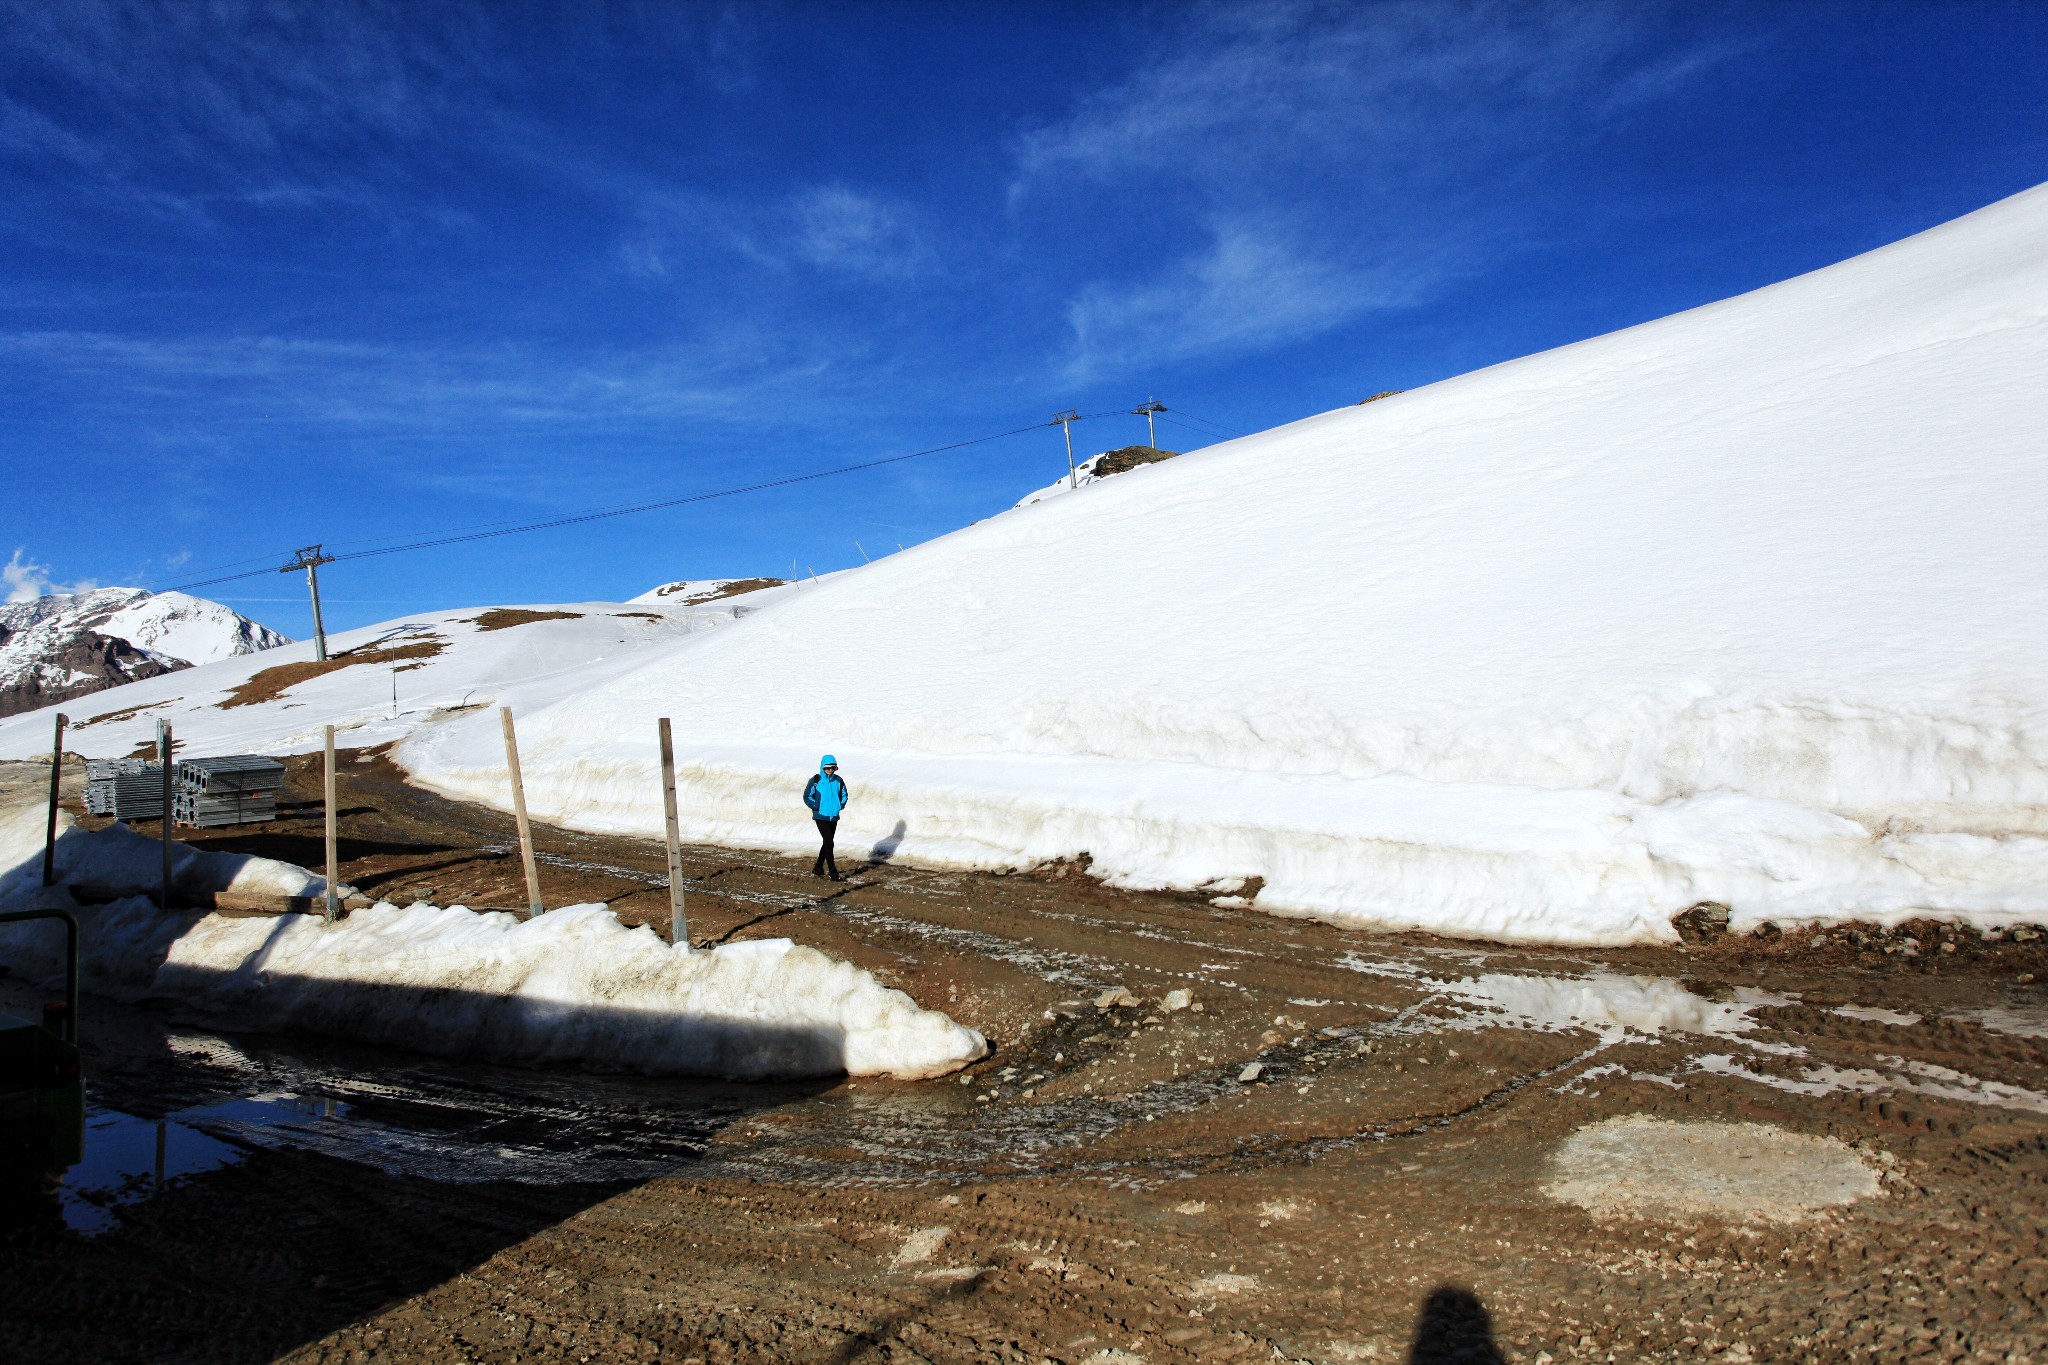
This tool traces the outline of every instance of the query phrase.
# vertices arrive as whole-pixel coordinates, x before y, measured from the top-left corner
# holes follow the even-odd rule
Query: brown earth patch
[[[216,706],[223,710],[273,700],[295,685],[352,666],[367,664],[391,664],[411,660],[422,660],[440,655],[448,642],[438,635],[405,644],[355,651],[331,657],[324,661],[302,661],[261,670],[236,688]]]
[[[129,719],[141,713],[167,705],[167,702],[141,704],[72,723],[71,728],[77,729]]]
[[[562,611],[544,611],[528,609],[493,609],[473,618],[465,618],[477,626],[479,633],[505,629],[531,623],[554,620],[582,619],[583,613]]]
[[[785,584],[787,580],[772,578],[749,578],[734,580],[714,590],[699,594],[693,593],[687,594],[687,600],[693,604],[713,601],[745,594]],[[686,582],[658,590],[658,595],[668,595],[673,591],[684,591],[691,585]]]
[[[641,619],[659,621],[665,619],[656,613],[640,612],[622,612],[613,614],[619,619]]]

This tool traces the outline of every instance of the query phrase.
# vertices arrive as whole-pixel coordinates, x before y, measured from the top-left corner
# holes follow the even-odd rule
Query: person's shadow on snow
[[[1476,1296],[1462,1288],[1446,1286],[1435,1289],[1425,1301],[1408,1357],[1408,1365],[1506,1365],[1495,1340],[1490,1315]]]
[[[905,836],[907,827],[905,820],[899,819],[890,834],[877,842],[871,849],[868,864],[871,868],[890,862]]]

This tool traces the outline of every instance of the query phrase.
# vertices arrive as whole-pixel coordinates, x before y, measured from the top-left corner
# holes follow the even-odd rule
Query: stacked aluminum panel
[[[231,755],[180,760],[175,769],[174,818],[178,824],[199,827],[214,827],[273,820],[276,816],[276,796],[283,782],[285,767],[277,760],[255,755]]]
[[[163,810],[162,766],[139,758],[88,759],[85,803],[88,813],[111,816],[122,820],[162,818]]]

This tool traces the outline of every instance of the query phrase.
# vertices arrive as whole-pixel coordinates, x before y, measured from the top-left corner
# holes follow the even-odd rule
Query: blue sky
[[[1155,397],[1210,426],[1162,425],[1160,443],[1181,449],[1427,382],[1753,288],[1885,243],[2048,179],[2048,4],[2015,3],[1064,5],[132,4],[0,0],[0,446],[9,478],[0,541],[14,592],[95,582],[175,586],[221,564],[644,501],[795,475]],[[333,566],[325,581],[336,628],[445,605],[625,597],[666,579],[831,570],[984,517],[1064,471],[1056,429],[847,477],[560,530]],[[296,579],[270,576],[205,590],[294,635],[309,630]],[[1143,438],[1140,419],[1077,427],[1082,453]]]

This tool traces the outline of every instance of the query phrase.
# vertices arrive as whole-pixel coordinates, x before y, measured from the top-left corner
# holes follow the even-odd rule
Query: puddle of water
[[[1862,1093],[1907,1092],[1978,1105],[2048,1114],[2048,1095],[2000,1082],[1988,1081],[1933,1064],[1893,1057],[1882,1057],[1877,1060],[1894,1069],[1846,1068],[1825,1064],[1800,1067],[1795,1077],[1749,1068],[1728,1054],[1711,1054],[1694,1059],[1695,1070],[1740,1079],[1801,1096],[1814,1097],[1839,1092]]]
[[[114,1208],[154,1196],[173,1182],[232,1164],[247,1155],[247,1147],[217,1138],[205,1129],[224,1122],[231,1127],[287,1127],[345,1117],[348,1107],[330,1099],[304,1099],[294,1096],[266,1096],[224,1101],[180,1111],[153,1120],[98,1106],[88,1106],[83,1159],[66,1173],[59,1196],[66,1225],[89,1236],[104,1232],[116,1225]]]
[[[1874,1022],[1903,1027],[1916,1025],[1922,1022],[1922,1016],[1916,1013],[1897,1011],[1880,1007],[1845,1005],[1834,1008],[1832,1014],[1868,1022]]]
[[[1973,1023],[1990,1030],[2016,1036],[2034,1039],[2048,1039],[2048,1008],[1995,1006],[1977,1009],[1951,1012],[1945,1017],[1955,1020]]]
[[[1743,986],[1709,997],[1675,979],[1596,972],[1579,977],[1492,973],[1450,979],[1432,978],[1410,964],[1370,960],[1347,952],[1338,965],[1365,974],[1400,980],[1431,994],[1413,1013],[1429,1005],[1444,1005],[1456,1012],[1450,1020],[1434,1017],[1415,1020],[1414,1031],[1450,1028],[1465,1031],[1501,1027],[1548,1031],[1584,1030],[1613,1042],[1671,1032],[1730,1039],[1755,1030],[1754,1010],[1793,1004],[1793,998]]]

